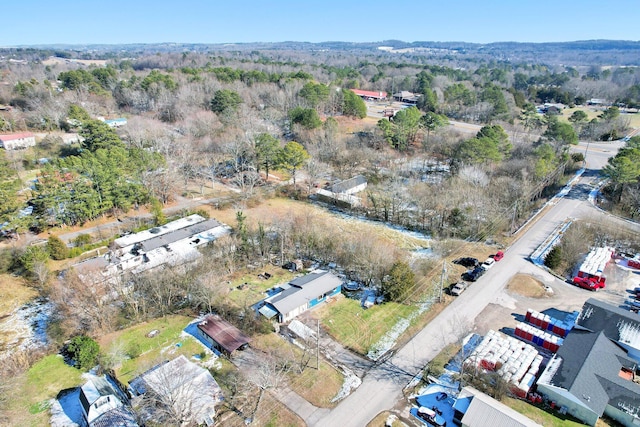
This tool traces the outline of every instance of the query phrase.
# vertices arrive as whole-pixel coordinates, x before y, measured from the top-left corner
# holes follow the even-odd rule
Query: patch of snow
[[[46,346],[48,342],[47,330],[48,322],[53,310],[53,304],[45,299],[37,299],[22,306],[16,310],[0,324],[0,334],[6,336],[12,336],[11,341],[5,343],[6,352],[0,355],[0,360],[15,350],[28,350],[35,349]]]
[[[84,425],[84,421],[79,398],[79,394],[80,388],[74,388],[74,389],[62,391],[58,396],[58,399],[52,399],[52,402],[50,410],[50,423],[52,427],[75,427]]]
[[[361,379],[357,376],[350,370],[342,365],[341,370],[344,376],[344,380],[341,388],[334,398],[330,402],[337,402],[347,397],[351,392],[361,385]]]
[[[429,299],[419,305],[417,310],[411,313],[408,317],[400,319],[379,341],[372,346],[367,355],[368,358],[374,361],[378,360],[396,344],[396,340],[401,336],[416,318],[429,309],[436,299]]]

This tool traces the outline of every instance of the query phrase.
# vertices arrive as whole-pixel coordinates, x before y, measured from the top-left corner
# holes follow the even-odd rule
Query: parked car
[[[475,258],[471,257],[462,257],[464,258],[459,258],[454,260],[453,263],[461,265],[468,268],[474,268],[478,266],[479,262],[479,260]]]
[[[495,259],[491,257],[489,257],[482,263],[481,267],[485,269],[486,270],[490,270],[488,269],[492,268],[495,263]]]
[[[504,256],[504,255],[503,251],[499,251],[495,254],[493,255],[493,259],[497,262],[501,260]]]
[[[469,284],[463,281],[460,281],[453,286],[450,291],[452,295],[458,296],[465,291]]]
[[[470,270],[463,274],[463,279],[467,281],[474,282],[482,276],[486,271],[483,267],[479,266],[474,269]]]

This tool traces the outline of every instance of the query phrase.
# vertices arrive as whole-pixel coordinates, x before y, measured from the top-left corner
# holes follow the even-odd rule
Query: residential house
[[[393,94],[393,97],[394,101],[401,102],[406,104],[410,104],[414,105],[418,103],[419,98],[421,95],[420,94],[416,94],[408,91],[403,91]]]
[[[0,135],[0,146],[6,150],[12,150],[28,148],[36,145],[35,135],[30,132],[21,132],[23,133],[6,134]]]
[[[627,356],[626,352],[607,337],[605,332],[593,332],[574,329],[565,339],[564,344],[547,365],[537,384],[537,391],[555,403],[560,408],[589,425],[594,426],[600,417],[604,414],[625,426],[637,426],[640,422],[640,386],[635,380],[636,362]]]
[[[133,427],[138,427],[135,417],[128,406],[128,399],[123,390],[121,390],[117,382],[111,377],[107,375],[101,377],[93,376],[80,388],[79,397],[83,417],[89,427],[108,427],[112,426]]]
[[[251,340],[237,328],[217,315],[207,315],[203,321],[199,323],[197,327],[199,336],[208,344],[210,348],[214,349],[230,357],[234,351],[245,349]]]
[[[355,194],[366,189],[367,185],[367,181],[365,177],[361,175],[358,175],[354,177],[334,184],[331,188],[331,191],[335,193],[344,194]]]
[[[387,92],[381,91],[371,91],[355,89],[348,89],[350,90],[357,95],[366,100],[383,100],[387,98]]]
[[[309,274],[297,278],[289,282],[287,286],[281,286],[282,290],[278,293],[265,299],[262,306],[259,310],[261,314],[270,319],[276,317],[280,323],[285,323],[290,321],[300,314],[324,302],[341,293],[342,280],[331,272],[327,271],[317,270]]]
[[[222,390],[209,371],[188,360],[183,354],[174,359],[155,366],[132,380],[129,384],[129,390],[133,396],[145,396],[147,401],[154,402],[142,411],[150,419],[156,422],[163,423],[162,411],[156,414],[155,409],[159,407],[170,406],[169,412],[181,414],[184,425],[194,424],[212,426],[214,422],[216,404],[223,400]]]
[[[619,345],[627,352],[627,356],[635,360],[636,362],[640,362],[640,316],[637,314],[616,306],[594,298],[590,298],[585,302],[578,318],[576,328],[583,329],[594,332],[604,332],[605,336]]]
[[[543,427],[527,417],[485,394],[471,387],[464,387],[459,394],[453,406],[454,412],[454,420],[464,427]]]
[[[359,206],[361,202],[359,197],[354,195],[364,190],[367,186],[367,181],[365,177],[361,175],[358,175],[354,177],[337,183],[331,186],[330,189],[320,189],[315,193],[319,199],[331,204],[349,207]]]

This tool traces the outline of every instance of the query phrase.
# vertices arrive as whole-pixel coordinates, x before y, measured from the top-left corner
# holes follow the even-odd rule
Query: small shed
[[[207,315],[203,321],[198,324],[198,331],[202,339],[209,344],[211,348],[216,350],[229,356],[236,350],[244,350],[248,345],[251,340],[237,328],[221,318],[220,316],[214,315]]]

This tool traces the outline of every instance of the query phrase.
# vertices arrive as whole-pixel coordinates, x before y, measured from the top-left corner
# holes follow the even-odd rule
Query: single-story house
[[[172,412],[182,414],[184,424],[192,424],[212,426],[214,422],[216,404],[223,400],[222,390],[209,371],[188,360],[183,354],[174,359],[155,366],[132,380],[129,384],[129,390],[133,396],[147,395],[148,399],[157,399],[157,405],[172,405]],[[152,412],[147,415],[156,421],[162,422],[162,417]]]
[[[350,90],[357,95],[366,100],[383,100],[387,98],[387,92],[381,91],[371,91],[356,89],[348,89]]]
[[[358,175],[354,177],[334,184],[331,188],[332,193],[346,194],[354,194],[364,190],[367,186],[367,181],[365,177],[361,175]]]
[[[585,302],[578,318],[576,328],[583,329],[594,332],[604,332],[605,336],[619,345],[627,352],[627,356],[633,359],[637,362],[640,362],[640,315],[600,300],[594,298],[590,298]]]
[[[83,416],[88,426],[93,427],[106,427],[113,426],[134,427],[138,426],[134,415],[128,407],[128,398],[124,392],[113,378],[107,375],[100,377],[92,375],[90,379],[80,388],[79,398]]]
[[[545,396],[568,413],[589,425],[594,426],[600,417],[604,414],[625,426],[636,426],[640,424],[640,385],[635,382],[636,362],[628,357],[625,351],[609,339],[604,332],[593,332],[575,329],[565,339],[564,344],[548,364],[537,383],[537,392]]]
[[[349,208],[361,205],[361,201],[360,197],[353,195],[364,190],[367,186],[367,181],[365,177],[361,175],[358,175],[354,177],[337,183],[325,189],[318,189],[316,193],[318,199],[328,203]]]
[[[457,398],[453,406],[454,412],[454,420],[464,427],[543,427],[530,419],[489,396],[479,391],[472,387],[467,386],[462,389]]]
[[[245,349],[251,340],[237,328],[216,315],[207,315],[203,321],[198,324],[197,328],[201,338],[212,348],[230,357],[234,351]]]
[[[0,146],[6,150],[24,149],[25,148],[35,146],[36,144],[35,136],[30,132],[21,132],[23,133],[6,134],[0,135]]]
[[[421,95],[420,94],[416,94],[408,91],[402,91],[397,93],[393,94],[393,99],[396,101],[408,104],[417,104],[418,100]]]
[[[261,314],[270,319],[276,317],[280,323],[285,323],[290,321],[300,314],[330,299],[341,292],[342,280],[331,272],[327,271],[317,270],[309,274],[297,278],[289,282],[287,288],[282,287],[282,291],[264,300],[264,305],[258,310]]]

